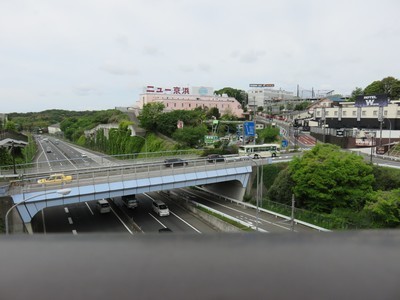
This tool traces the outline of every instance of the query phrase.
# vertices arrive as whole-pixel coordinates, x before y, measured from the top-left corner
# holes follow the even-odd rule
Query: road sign
[[[282,147],[284,147],[284,148],[288,146],[288,140],[282,140]]]
[[[211,144],[219,140],[219,137],[217,136],[209,135],[205,135],[204,138],[205,143],[207,144]]]
[[[253,87],[274,87],[274,84],[251,84],[248,86]]]
[[[244,122],[244,134],[247,136],[255,136],[255,127],[254,122]]]

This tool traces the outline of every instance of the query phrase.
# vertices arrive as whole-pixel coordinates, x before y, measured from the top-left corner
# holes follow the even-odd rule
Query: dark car
[[[221,162],[225,161],[225,160],[224,156],[223,156],[219,154],[211,154],[207,156],[207,161],[211,163],[216,162]]]
[[[165,166],[167,167],[171,167],[188,165],[188,162],[179,158],[172,158],[170,159],[166,159],[164,162]]]

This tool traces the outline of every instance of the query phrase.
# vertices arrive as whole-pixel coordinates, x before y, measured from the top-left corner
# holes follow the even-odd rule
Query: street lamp
[[[9,235],[8,216],[12,209],[13,209],[19,205],[22,204],[26,203],[27,201],[37,197],[52,194],[60,194],[64,196],[69,194],[71,191],[71,189],[67,188],[65,189],[61,189],[56,191],[46,192],[41,193],[27,198],[22,201],[15,204],[8,210],[5,216],[5,221],[6,235]]]
[[[257,182],[256,191],[256,230],[258,233],[258,229],[259,217],[258,215],[259,211],[259,204],[260,194],[261,196],[261,202],[262,200],[262,185],[260,189],[260,170],[259,171],[261,165],[259,165],[253,158],[252,162],[254,162],[256,166],[257,170],[257,174],[256,178]],[[261,171],[261,181],[263,177],[263,172]],[[262,170],[262,167],[261,169]]]

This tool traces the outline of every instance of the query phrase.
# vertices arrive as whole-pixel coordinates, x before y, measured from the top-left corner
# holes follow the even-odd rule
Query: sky
[[[297,85],[302,89],[315,92],[332,90],[336,93],[348,96],[355,87],[364,88],[374,81],[390,76],[400,79],[400,1],[396,0],[300,0],[131,0],[0,0],[0,113],[23,112],[38,112],[50,109],[60,109],[81,111],[110,109],[135,105],[144,86],[172,87],[203,86],[219,89],[226,87],[249,90],[249,85],[263,83],[274,84],[276,88],[296,93]]]

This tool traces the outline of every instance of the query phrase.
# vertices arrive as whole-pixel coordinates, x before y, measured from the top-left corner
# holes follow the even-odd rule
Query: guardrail
[[[46,172],[49,168],[49,164],[56,162],[60,166],[56,168],[53,166],[54,170],[53,173],[59,171],[68,171],[75,170],[76,167],[85,168],[91,167],[90,162],[92,161],[99,164],[113,165],[114,164],[128,164],[139,161],[146,161],[158,158],[163,159],[176,156],[183,157],[191,157],[198,156],[202,149],[193,149],[189,150],[179,150],[156,152],[148,152],[127,154],[111,155],[105,155],[101,156],[95,155],[90,155],[90,150],[86,150],[87,158],[77,157],[54,161],[49,161],[21,164],[16,164],[15,168],[18,174],[22,175],[26,175]],[[0,175],[12,175],[14,171],[14,165],[6,165],[4,166],[0,166]]]
[[[242,225],[257,231],[262,232],[269,232],[249,223],[236,218],[219,211],[192,200],[187,200],[191,203],[196,207],[200,207],[213,213],[236,222]]]
[[[234,202],[240,205],[251,208],[259,210],[274,216],[282,218],[290,221],[291,219],[290,217],[268,210],[255,206],[251,204],[228,197],[218,194],[202,188],[200,187],[195,187],[198,189],[214,195],[222,199],[224,199],[231,202]],[[300,224],[304,226],[309,227],[316,230],[324,232],[331,232],[331,230],[312,224],[311,224],[297,219],[293,219],[296,224]]]

